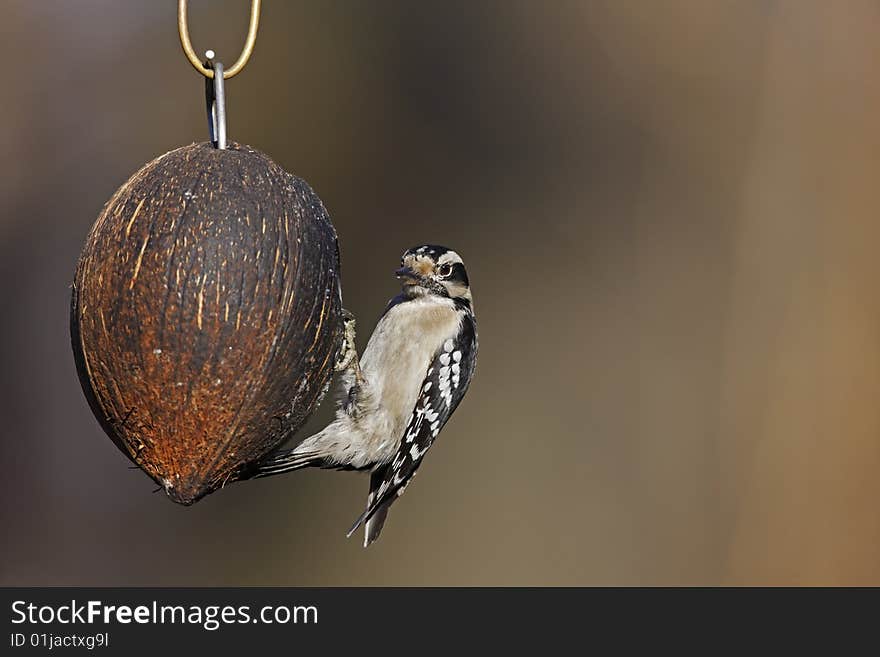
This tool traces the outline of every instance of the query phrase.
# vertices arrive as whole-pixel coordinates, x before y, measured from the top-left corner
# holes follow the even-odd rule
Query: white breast
[[[381,462],[392,459],[412,412],[431,358],[444,341],[459,332],[460,318],[451,300],[434,296],[425,296],[398,304],[390,309],[379,322],[370,339],[361,359],[364,376],[371,389],[371,396],[377,407],[371,420],[368,440],[372,451]]]

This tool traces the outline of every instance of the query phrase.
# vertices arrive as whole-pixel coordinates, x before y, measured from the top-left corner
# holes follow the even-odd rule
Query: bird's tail
[[[325,462],[325,458],[313,452],[299,452],[296,448],[277,452],[251,466],[241,478],[246,479],[260,478],[289,472],[308,467],[321,467]]]
[[[383,502],[376,504],[378,492],[387,472],[387,464],[373,472],[371,476],[371,487],[367,502],[366,509],[355,522],[347,534],[348,539],[363,523],[365,530],[364,542],[363,547],[367,547],[378,538],[384,525],[389,508],[396,496]]]
[[[385,504],[378,509],[371,518],[368,519],[365,523],[364,547],[367,547],[378,538],[384,525],[390,504]]]
[[[386,503],[376,508],[369,508],[362,513],[348,532],[346,537],[350,538],[359,527],[363,524],[365,533],[363,547],[367,547],[378,538],[384,525],[390,504]]]

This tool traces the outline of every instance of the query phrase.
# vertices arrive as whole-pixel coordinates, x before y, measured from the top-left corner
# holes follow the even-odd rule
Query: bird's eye
[[[451,274],[452,270],[452,266],[449,264],[444,264],[439,267],[438,273],[443,277],[447,277]]]

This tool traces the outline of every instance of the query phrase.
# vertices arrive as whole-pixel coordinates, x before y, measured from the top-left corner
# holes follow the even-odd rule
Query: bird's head
[[[411,298],[419,296],[432,295],[453,299],[472,301],[467,272],[460,256],[454,251],[446,247],[434,245],[421,245],[408,250],[402,255],[401,266],[395,273],[402,283],[404,293]]]

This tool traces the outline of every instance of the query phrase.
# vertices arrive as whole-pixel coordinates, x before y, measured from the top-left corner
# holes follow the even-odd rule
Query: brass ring
[[[234,77],[241,71],[247,63],[253,51],[259,23],[261,0],[252,0],[249,26],[245,44],[235,64],[223,72],[223,80]],[[187,20],[187,8],[188,0],[179,0],[178,7],[178,27],[181,44],[185,54],[194,68],[207,78],[214,79],[214,70],[205,67],[193,48],[189,35]]]

